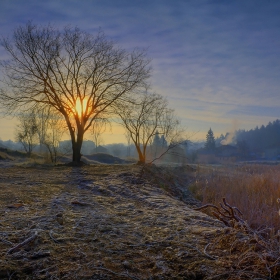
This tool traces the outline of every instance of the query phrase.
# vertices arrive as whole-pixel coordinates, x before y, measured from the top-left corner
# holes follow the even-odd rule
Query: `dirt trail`
[[[236,279],[230,269],[233,260],[237,258],[229,247],[227,241],[238,233],[230,231],[219,222],[200,212],[191,209],[193,199],[181,201],[151,181],[151,175],[139,177],[140,167],[129,165],[98,165],[76,168],[63,166],[52,168],[31,168],[9,167],[1,169],[0,186],[0,279]],[[31,241],[19,248],[15,247],[31,237]]]

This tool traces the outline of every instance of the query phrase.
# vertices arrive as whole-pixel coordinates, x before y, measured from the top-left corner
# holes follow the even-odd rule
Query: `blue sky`
[[[151,64],[153,69],[151,81],[153,90],[167,97],[171,107],[175,109],[182,123],[190,133],[195,132],[194,140],[204,138],[210,126],[216,137],[231,130],[233,125],[238,129],[250,129],[280,118],[280,104],[279,100],[280,78],[280,1],[238,0],[234,1],[178,0],[114,0],[44,0],[0,0],[0,33],[4,36],[11,35],[14,28],[25,23],[29,20],[39,24],[51,23],[61,28],[67,25],[77,26],[93,34],[100,26],[106,35],[114,40],[122,47],[129,50],[136,47],[148,48],[148,55],[152,60]],[[4,140],[14,137],[14,120],[0,119],[0,137]],[[115,128],[112,142],[126,141],[121,138],[122,132]],[[6,57],[3,50],[0,46],[0,59]]]

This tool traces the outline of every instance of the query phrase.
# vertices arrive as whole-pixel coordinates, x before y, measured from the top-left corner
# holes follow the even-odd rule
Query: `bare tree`
[[[42,107],[39,109],[33,109],[35,110],[36,120],[37,133],[38,135],[40,147],[40,148],[41,153],[44,147],[44,143],[47,136],[46,136],[49,125],[49,121],[51,113],[51,107],[47,106],[48,107]]]
[[[65,121],[56,113],[52,107],[45,107],[35,111],[36,117],[36,123],[38,136],[41,147],[45,147],[47,150],[51,160],[51,162],[56,163],[57,161],[58,155],[59,141],[61,140],[62,136],[66,129],[65,125]]]
[[[127,142],[127,157],[130,158],[131,154],[131,139],[130,132],[127,130],[126,129],[125,135]]]
[[[37,132],[36,118],[36,114],[34,110],[33,110],[29,112],[22,113],[18,116],[19,122],[19,123],[16,128],[16,136],[15,134],[16,141],[20,142],[28,156],[30,157],[32,152],[36,145],[38,141]]]
[[[47,149],[52,163],[56,163],[58,158],[59,141],[60,141],[65,130],[63,126],[64,125],[63,120],[56,115],[52,114],[51,114],[48,120],[47,126],[47,130],[43,142],[44,145]]]
[[[150,74],[149,62],[144,51],[136,50],[130,53],[118,47],[111,41],[107,39],[101,31],[95,37],[77,28],[66,27],[62,32],[49,25],[45,26],[38,26],[29,21],[25,26],[18,27],[14,32],[12,40],[5,38],[0,42],[9,55],[9,60],[3,61],[1,65],[4,72],[4,78],[2,82],[0,100],[3,108],[10,112],[23,108],[29,108],[35,105],[50,106],[59,112],[65,119],[71,138],[73,155],[72,160],[77,163],[81,161],[81,148],[85,132],[91,127],[92,123],[101,113],[108,112],[116,100],[126,99],[131,91],[144,86]]]
[[[152,140],[156,133],[163,135],[174,145],[175,138],[179,135],[179,129],[178,131],[179,122],[174,115],[174,111],[168,107],[168,103],[167,100],[158,94],[141,93],[143,94],[138,94],[138,96],[134,102],[130,102],[119,104],[118,105],[116,112],[122,121],[121,123],[126,130],[135,145],[138,155],[139,160],[138,163],[143,165],[146,161],[146,154],[148,145]]]
[[[107,118],[96,118],[92,123],[92,130],[91,130],[93,137],[95,145],[95,149],[96,153],[99,145],[100,146],[102,142],[102,138],[101,135],[105,132],[106,128],[106,126],[110,124]]]

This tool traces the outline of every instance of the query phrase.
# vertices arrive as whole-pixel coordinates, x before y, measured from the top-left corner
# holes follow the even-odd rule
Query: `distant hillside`
[[[8,158],[13,157],[19,157],[23,158],[27,157],[27,154],[24,152],[17,151],[13,150],[0,146],[0,151],[3,158],[4,156],[2,155],[6,154],[6,155],[11,157]]]
[[[7,148],[7,147],[0,142],[0,148]]]
[[[113,156],[109,154],[103,153],[95,153],[97,154],[88,155],[84,157],[84,158],[89,160],[98,162],[108,164],[126,164],[131,163],[133,162],[122,159],[118,157]],[[83,158],[82,159],[83,161]]]

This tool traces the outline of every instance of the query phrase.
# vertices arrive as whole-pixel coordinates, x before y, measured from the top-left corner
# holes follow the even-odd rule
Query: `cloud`
[[[117,1],[109,0],[97,1],[79,0],[51,0],[47,1],[25,0],[23,6],[21,0],[7,1],[0,2],[0,16],[1,32],[3,36],[11,35],[14,28],[30,19],[36,23],[43,24],[51,22],[60,27],[70,24],[93,33],[100,27],[104,30],[106,35],[116,41],[118,45],[132,51],[134,47],[148,48],[148,55],[152,58],[153,74],[151,81],[155,91],[167,97],[182,119],[192,119],[192,124],[199,128],[205,128],[205,123],[213,122],[212,128],[223,129],[235,118],[242,118],[244,124],[255,125],[259,122],[271,118],[276,118],[279,107],[280,69],[280,3],[276,1],[249,0],[245,1],[201,1],[137,0],[133,1],[123,0]],[[0,59],[4,57],[4,50],[0,48]]]

